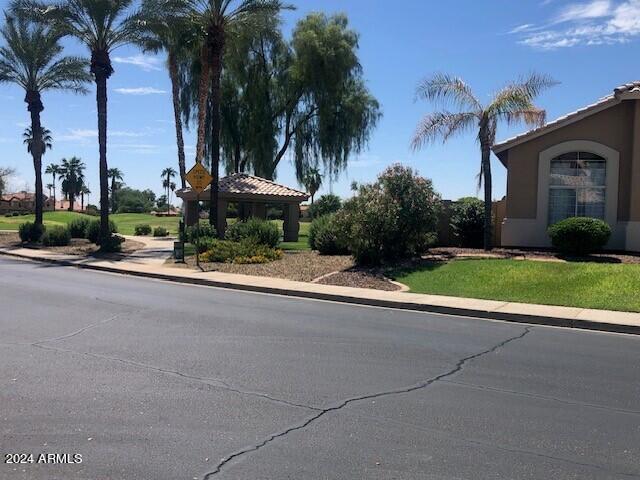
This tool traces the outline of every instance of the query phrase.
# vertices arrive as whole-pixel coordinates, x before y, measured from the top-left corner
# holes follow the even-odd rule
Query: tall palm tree
[[[80,158],[76,157],[73,157],[68,160],[62,158],[61,165],[62,190],[69,202],[68,210],[73,212],[74,208],[75,198],[81,194],[81,190],[84,183],[84,171],[86,167]]]
[[[47,150],[51,150],[52,148],[53,139],[50,131],[42,126],[41,145],[41,151],[43,156]],[[32,128],[27,127],[23,133],[23,142],[27,147],[28,153],[32,153],[33,137]]]
[[[317,192],[322,184],[323,178],[318,169],[316,168],[310,168],[306,173],[303,178],[303,182],[304,186],[311,196],[311,203],[314,204],[314,197]]]
[[[124,178],[124,174],[120,169],[116,168],[110,168],[107,172],[107,176],[111,181],[110,191],[111,209],[111,213],[115,213],[116,200],[115,195],[119,185],[119,182],[122,182]]]
[[[89,196],[91,192],[89,188],[83,183],[83,184],[80,190],[81,204],[81,211],[84,211],[85,199],[85,195]]]
[[[54,212],[56,208],[56,178],[61,172],[61,166],[52,163],[47,166],[45,170],[45,174],[52,174],[53,197],[54,207]]]
[[[176,176],[176,172],[172,167],[167,167],[162,171],[161,176],[163,180],[163,187],[165,190],[167,198],[167,204],[168,204],[167,208],[168,214],[170,211],[170,189],[172,184],[171,179]],[[175,183],[174,186],[175,189]]]
[[[533,101],[544,90],[556,84],[550,77],[535,73],[503,87],[487,104],[483,104],[473,93],[471,89],[462,79],[443,74],[438,74],[421,82],[417,89],[417,98],[440,102],[446,107],[451,106],[460,111],[452,112],[445,110],[426,115],[418,126],[412,141],[413,150],[420,149],[423,145],[441,139],[445,142],[455,135],[473,130],[477,131],[477,138],[480,146],[481,158],[479,181],[484,183],[484,250],[491,250],[492,182],[490,156],[491,148],[495,142],[497,127],[500,122],[511,124],[522,122],[530,126],[540,126],[545,122],[546,112],[534,105]]]
[[[293,8],[278,0],[182,0],[183,15],[191,20],[201,33],[200,53],[201,71],[198,92],[198,125],[196,155],[196,162],[202,162],[205,151],[205,127],[209,110],[211,130],[211,163],[213,180],[210,189],[210,224],[216,224],[219,191],[218,186],[219,174],[221,117],[220,113],[221,95],[221,77],[225,47],[228,37],[239,31],[254,28],[265,14],[276,15],[284,9]],[[212,108],[207,109],[208,101]]]
[[[54,184],[50,183],[45,186],[48,190],[49,197],[52,197],[52,193],[53,185]]]
[[[187,18],[180,16],[180,9],[172,8],[167,4],[167,0],[144,0],[142,4],[143,25],[141,38],[139,42],[143,50],[157,53],[164,50],[167,54],[166,64],[172,87],[172,98],[176,136],[177,150],[181,187],[186,189],[186,163],[183,132],[182,111],[181,107],[179,61],[190,56],[198,39],[197,32]],[[178,0],[177,7],[183,4]]]
[[[140,13],[130,14],[135,0],[56,0],[52,2],[42,2],[38,0],[13,0],[14,9],[19,10],[45,23],[52,22],[63,35],[74,37],[87,46],[91,54],[90,70],[96,85],[96,96],[98,125],[100,196],[100,238],[108,238],[111,234],[109,227],[109,195],[107,153],[107,81],[114,72],[110,55],[115,48],[138,41],[140,26]]]
[[[87,62],[79,57],[61,56],[60,34],[50,27],[42,24],[34,24],[21,15],[12,16],[5,14],[5,24],[0,31],[5,44],[0,49],[0,83],[15,83],[25,90],[25,101],[31,117],[32,140],[28,145],[33,161],[35,173],[35,223],[41,225],[43,220],[42,158],[43,152],[43,130],[40,117],[43,110],[42,93],[51,90],[67,90],[79,93],[86,93],[84,83],[89,80],[86,70]]]

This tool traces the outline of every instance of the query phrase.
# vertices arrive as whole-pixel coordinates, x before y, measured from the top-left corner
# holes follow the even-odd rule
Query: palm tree
[[[87,46],[91,54],[90,70],[96,85],[96,96],[98,125],[100,196],[100,238],[108,238],[111,234],[109,228],[109,196],[107,154],[107,81],[114,72],[110,55],[115,48],[137,41],[139,37],[141,16],[137,14],[130,15],[130,10],[134,4],[134,0],[58,0],[53,3],[42,2],[38,0],[13,0],[14,9],[19,10],[45,23],[53,23],[63,35],[74,37]]]
[[[176,176],[176,172],[172,167],[167,167],[162,171],[161,176],[163,180],[163,187],[165,190],[167,198],[167,203],[168,205],[167,210],[170,214],[170,195],[171,183],[172,185],[171,179]],[[175,184],[173,184],[174,188],[175,190]]]
[[[183,16],[190,19],[202,34],[199,53],[201,68],[198,91],[198,125],[196,155],[196,162],[202,162],[205,151],[205,127],[209,110],[211,129],[211,163],[213,179],[210,190],[210,224],[215,225],[217,217],[218,190],[220,154],[220,140],[221,118],[220,112],[221,96],[221,75],[223,67],[223,57],[228,36],[240,31],[254,28],[265,14],[276,15],[284,9],[293,8],[278,0],[182,0]],[[211,107],[207,108],[210,101]]]
[[[43,156],[47,150],[52,150],[52,145],[53,139],[50,131],[42,126],[41,145],[41,151]],[[27,127],[23,133],[23,142],[27,147],[28,153],[32,153],[33,137],[32,128]]]
[[[84,203],[85,195],[87,195],[88,196],[91,192],[89,188],[83,183],[82,187],[80,188],[81,206],[81,211],[84,211]]]
[[[442,111],[426,115],[418,126],[412,141],[413,150],[420,149],[423,145],[441,139],[445,142],[455,135],[475,129],[480,146],[481,158],[479,184],[484,181],[484,250],[491,250],[492,182],[490,156],[491,148],[495,142],[497,126],[501,121],[510,124],[521,122],[531,126],[538,126],[544,123],[547,112],[536,107],[532,101],[543,91],[557,83],[546,75],[532,74],[501,89],[486,105],[480,102],[471,89],[462,79],[443,74],[438,74],[425,80],[417,87],[417,97],[432,101],[441,101],[445,106],[454,106],[459,112]]]
[[[45,170],[45,174],[51,174],[52,176],[53,195],[54,207],[54,212],[56,208],[56,176],[60,174],[61,170],[60,166],[52,163],[47,166]]]
[[[303,178],[303,183],[305,187],[311,196],[311,203],[313,204],[314,200],[314,196],[319,189],[321,185],[323,180],[322,176],[317,168],[310,168],[306,173]]]
[[[178,11],[168,8],[167,0],[144,0],[141,9],[144,17],[143,24],[143,32],[140,43],[143,50],[157,53],[164,50],[167,54],[167,67],[172,87],[172,98],[176,136],[179,172],[180,172],[181,187],[186,189],[186,163],[183,132],[182,112],[180,94],[180,86],[179,61],[191,55],[197,38],[196,32],[186,18],[180,16]]]
[[[66,159],[62,159],[61,164],[61,170],[60,174],[62,179],[62,190],[69,202],[69,211],[73,211],[76,196],[80,195],[84,182],[84,170],[86,167],[79,157],[73,157],[68,160]]]
[[[111,181],[111,185],[110,190],[111,194],[110,198],[111,202],[111,213],[115,213],[116,200],[115,195],[118,188],[120,184],[123,180],[124,176],[123,172],[117,168],[110,168],[107,172],[107,176]]]
[[[49,197],[53,196],[52,195],[53,184],[51,183],[50,183],[46,185],[46,187],[48,190]]]
[[[51,90],[67,90],[79,93],[86,93],[84,83],[90,79],[86,71],[87,61],[77,57],[61,56],[62,50],[59,33],[50,27],[42,24],[34,24],[21,15],[13,16],[5,14],[5,24],[0,31],[5,43],[0,49],[0,83],[4,82],[17,84],[25,90],[25,101],[31,117],[32,141],[27,145],[33,160],[35,175],[35,223],[41,225],[43,220],[42,157],[44,153],[43,142],[43,132],[40,115],[43,110],[42,93]]]

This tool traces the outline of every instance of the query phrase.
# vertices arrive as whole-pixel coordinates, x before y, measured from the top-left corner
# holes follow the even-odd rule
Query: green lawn
[[[640,312],[640,265],[584,262],[555,263],[534,261],[492,260],[457,260],[446,263],[423,266],[412,271],[395,271],[393,278],[409,287],[412,292],[508,301],[624,311]]]
[[[75,218],[85,215],[74,212],[62,211],[57,211],[55,212],[44,212],[44,221],[45,225],[65,225]],[[36,217],[32,214],[8,217],[0,216],[0,230],[18,230],[20,224],[27,222],[33,222]]]

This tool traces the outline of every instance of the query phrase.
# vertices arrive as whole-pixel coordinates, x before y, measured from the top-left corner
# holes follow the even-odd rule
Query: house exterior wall
[[[552,153],[561,145],[600,148],[616,161],[607,164],[607,177],[617,176],[615,184],[607,186],[607,203],[609,207],[614,206],[615,210],[606,217],[614,231],[609,247],[617,249],[627,248],[626,232],[627,224],[640,221],[640,208],[632,208],[632,185],[640,190],[640,184],[632,181],[633,176],[640,176],[640,152],[638,138],[634,149],[634,130],[640,132],[640,124],[634,120],[640,117],[640,100],[626,100],[598,113],[510,148],[503,158],[508,168],[507,181],[507,207],[501,245],[541,247],[549,246],[550,242],[546,234],[547,200],[538,196],[547,196],[546,178],[539,178],[545,175],[544,162],[548,162],[550,158],[544,158],[545,152]],[[640,192],[634,192],[634,200],[636,196]]]

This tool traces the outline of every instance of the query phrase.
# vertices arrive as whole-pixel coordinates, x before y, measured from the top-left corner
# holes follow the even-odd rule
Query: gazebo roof
[[[220,194],[231,198],[251,196],[262,197],[266,199],[272,199],[276,198],[286,200],[303,202],[310,198],[307,193],[285,186],[263,178],[243,173],[235,173],[220,179],[219,184],[219,190]],[[190,197],[192,194],[190,187],[176,192],[177,195],[182,198]],[[211,190],[209,185],[201,195],[206,198],[205,194]]]

